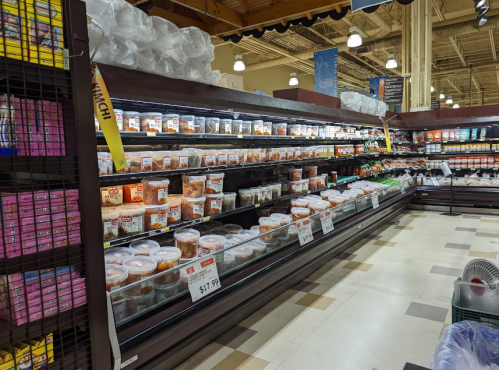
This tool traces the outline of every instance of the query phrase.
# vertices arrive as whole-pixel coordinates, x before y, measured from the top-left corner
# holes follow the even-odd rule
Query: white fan
[[[469,262],[465,267],[461,275],[461,280],[463,281],[481,284],[494,285],[499,284],[499,268],[496,264],[489,261],[485,259],[476,259]]]

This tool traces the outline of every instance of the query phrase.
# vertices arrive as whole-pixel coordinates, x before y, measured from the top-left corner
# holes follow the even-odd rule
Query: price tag
[[[205,222],[210,220],[211,217],[209,216],[205,217],[204,220]]]
[[[260,207],[260,203],[256,203],[255,205],[255,209],[256,208]]]
[[[371,197],[373,208],[373,209],[377,209],[379,207],[378,192],[376,191],[372,193],[371,192]]]
[[[470,169],[474,171],[475,169],[476,168],[472,168]]]
[[[301,246],[302,246],[314,240],[312,233],[311,224],[311,220],[308,218],[301,220],[296,224],[298,233],[299,242]]]
[[[162,229],[162,232],[166,232],[169,231],[169,227],[166,227]]]
[[[495,168],[492,169],[494,170],[499,170],[499,168],[495,167]]]
[[[188,275],[188,285],[191,295],[192,301],[194,302],[206,296],[221,287],[214,256],[204,259],[192,265],[186,269],[187,277]]]
[[[460,142],[465,142],[465,140],[460,140]]]
[[[483,138],[481,138],[480,141],[485,141],[485,139]]]
[[[462,168],[457,168],[456,171],[460,171],[461,169]]]
[[[466,151],[465,153],[470,153],[470,151]]]
[[[239,135],[236,137],[240,138],[243,138],[243,135]]]
[[[320,214],[320,219],[324,235],[334,230],[334,226],[332,220],[332,216],[331,211],[327,211],[327,212]]]
[[[311,192],[311,190],[308,190],[308,194],[312,193]]]
[[[443,141],[443,143],[447,143],[449,141]]]
[[[405,192],[405,187],[403,183],[401,185],[401,194],[405,194],[406,190]]]
[[[149,137],[153,137],[157,135],[156,134],[155,132],[147,132],[147,136]]]
[[[104,247],[109,247],[110,246],[110,242],[106,242],[104,243],[103,244]]]

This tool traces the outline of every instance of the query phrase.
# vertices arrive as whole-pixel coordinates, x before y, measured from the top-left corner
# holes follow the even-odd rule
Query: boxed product
[[[0,56],[6,56],[10,58],[21,60],[28,60],[27,34],[27,30],[25,10],[26,6],[24,1],[14,0],[10,0],[6,1],[2,1],[1,7],[3,28],[5,31],[5,37],[0,37]]]
[[[29,339],[23,342],[19,342],[12,346],[6,348],[0,349],[0,370],[9,370],[20,369],[33,370],[45,367],[50,363],[54,362],[53,341],[53,334],[51,333],[46,336],[36,337],[30,340]]]

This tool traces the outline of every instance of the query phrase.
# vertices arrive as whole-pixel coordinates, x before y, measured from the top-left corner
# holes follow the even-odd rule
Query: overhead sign
[[[393,0],[351,0],[351,11],[353,12],[369,7],[384,3],[390,2]]]
[[[370,95],[370,97],[375,99],[378,100],[383,100],[384,94],[384,87],[385,79],[387,79],[390,77],[387,75],[383,76],[373,77],[369,79]]]
[[[440,110],[440,102],[438,101],[431,101],[431,110]]]
[[[336,97],[337,95],[337,76],[338,54],[338,48],[336,47],[330,49],[314,52],[315,81],[315,90],[316,92]]]
[[[383,101],[388,104],[401,104],[403,99],[403,91],[404,77],[399,77],[397,78],[389,78],[385,79],[384,84],[384,96]]]

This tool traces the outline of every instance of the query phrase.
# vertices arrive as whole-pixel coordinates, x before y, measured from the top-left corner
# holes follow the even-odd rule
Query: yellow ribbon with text
[[[391,146],[390,135],[389,131],[388,122],[384,122],[383,125],[384,132],[387,149],[387,152],[391,152]]]

